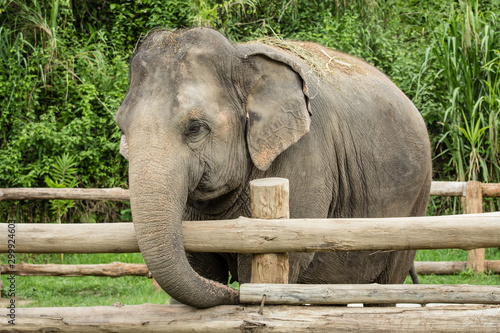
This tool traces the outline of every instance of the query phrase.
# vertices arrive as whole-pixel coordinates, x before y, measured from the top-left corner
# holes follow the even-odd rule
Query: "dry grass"
[[[309,67],[310,71],[316,74],[321,79],[325,80],[331,77],[331,74],[335,71],[341,71],[347,74],[351,74],[355,71],[359,71],[358,60],[353,57],[317,44],[309,42],[289,41],[277,38],[265,37],[252,42],[250,43],[259,43],[283,50],[297,57]]]

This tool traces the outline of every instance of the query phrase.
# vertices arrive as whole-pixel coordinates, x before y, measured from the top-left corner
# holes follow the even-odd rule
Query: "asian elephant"
[[[248,256],[235,254],[195,253],[185,254],[181,231],[181,220],[231,219],[250,215],[249,181],[257,178],[281,177],[290,179],[290,214],[292,218],[395,217],[425,215],[431,181],[431,154],[427,131],[420,113],[408,98],[382,73],[360,59],[309,42],[286,42],[279,40],[256,43],[234,44],[214,30],[203,27],[172,32],[158,30],[149,34],[136,51],[131,61],[129,90],[116,115],[116,120],[123,133],[120,149],[129,162],[129,183],[132,213],[139,246],[147,265],[161,287],[177,301],[200,308],[239,303],[239,292],[227,286],[228,277],[248,283],[250,272]],[[290,283],[402,283],[412,267],[415,251],[370,252],[290,253]]]

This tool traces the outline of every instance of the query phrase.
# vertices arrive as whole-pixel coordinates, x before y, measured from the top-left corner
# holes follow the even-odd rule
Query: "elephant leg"
[[[402,284],[410,272],[413,266],[413,262],[416,252],[417,251],[392,251],[388,260],[387,269],[382,272],[375,282],[381,284]],[[396,304],[364,304],[365,307],[392,307],[396,306]]]
[[[216,281],[220,283],[227,284],[229,277],[229,270],[228,263],[225,258],[221,255],[217,253],[187,253],[187,257],[190,264],[196,273],[208,279]]]
[[[238,254],[237,257],[237,280],[238,280],[240,284],[245,283],[250,283],[251,279],[251,274],[252,258],[251,254]]]
[[[404,283],[406,278],[410,272],[412,267],[416,251],[392,251],[387,261],[387,265],[385,270],[381,272],[381,273],[374,282],[381,284],[400,284]]]

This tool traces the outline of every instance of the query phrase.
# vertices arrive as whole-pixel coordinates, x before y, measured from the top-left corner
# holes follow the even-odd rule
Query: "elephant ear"
[[[304,73],[297,63],[283,56],[269,52],[255,52],[245,56],[255,68],[257,73],[251,89],[246,100],[247,128],[247,144],[252,161],[257,168],[263,171],[267,170],[276,157],[310,131],[310,109],[308,91]]]

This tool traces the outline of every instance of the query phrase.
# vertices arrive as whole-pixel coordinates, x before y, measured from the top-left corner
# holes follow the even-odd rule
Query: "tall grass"
[[[442,133],[439,138],[438,145],[441,149],[441,154],[449,154],[451,167],[455,170],[457,181],[478,180],[485,182],[500,182],[499,136],[500,90],[500,32],[493,28],[498,18],[495,13],[479,11],[477,1],[472,5],[465,1],[458,10],[451,4],[449,17],[440,31],[436,33],[435,43],[431,46],[429,56],[435,60],[436,65],[440,70],[437,77],[445,88],[447,105],[442,115]],[[425,61],[424,66],[428,66],[429,62]]]

